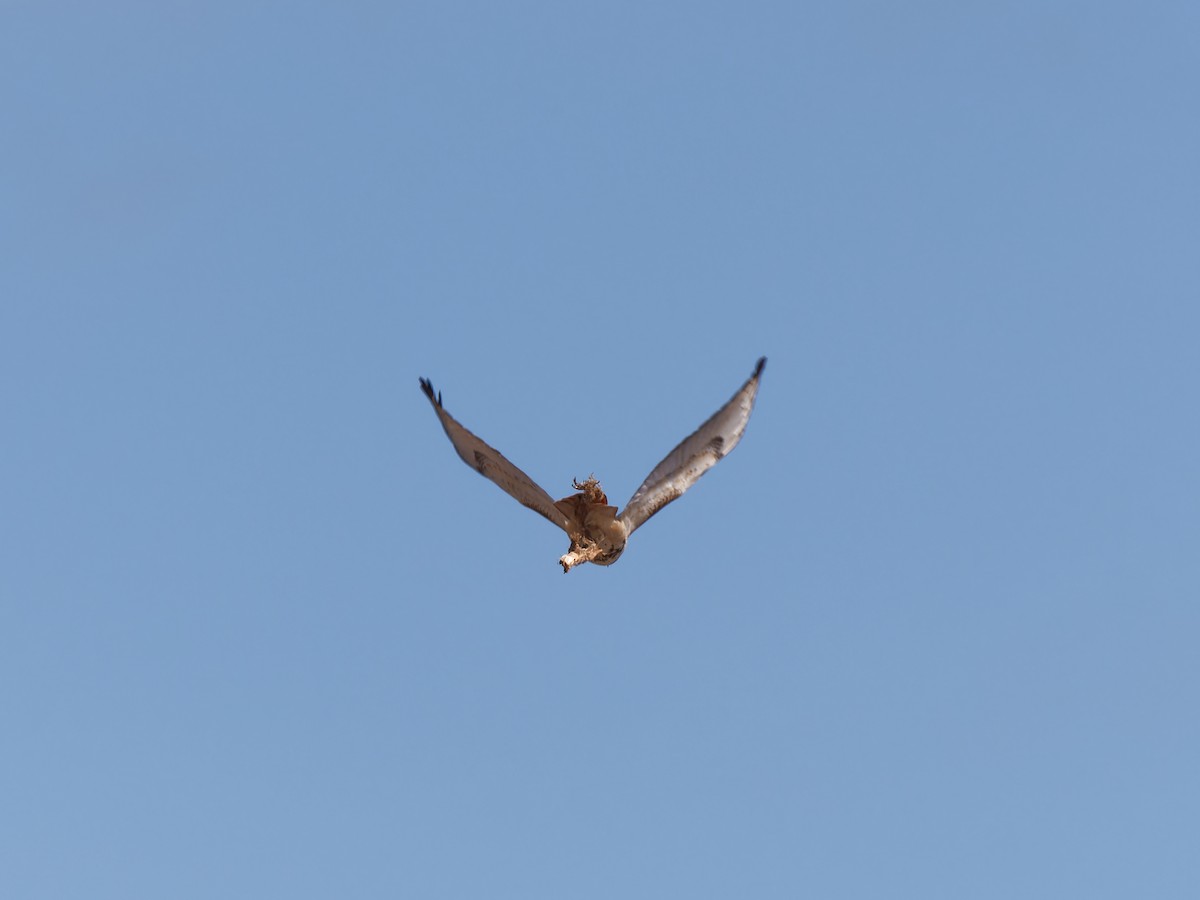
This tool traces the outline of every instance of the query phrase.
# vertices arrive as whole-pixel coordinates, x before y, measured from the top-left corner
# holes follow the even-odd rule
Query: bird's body
[[[565,573],[583,562],[609,566],[622,555],[630,535],[655,513],[681,495],[739,442],[750,417],[766,358],[759,360],[751,377],[731,399],[657,465],[618,515],[594,476],[581,483],[572,481],[578,492],[556,501],[504,456],[459,424],[442,406],[440,393],[435,393],[428,379],[419,379],[422,387],[461,459],[513,497],[564,530],[572,540],[568,552],[559,559]]]
[[[606,566],[615,562],[624,550],[629,533],[624,522],[619,518],[616,507],[609,505],[598,481],[593,476],[583,483],[572,482],[581,492],[557,501],[554,505],[567,516],[573,528],[567,534],[574,534],[568,553],[559,559],[565,571],[582,562],[589,562]]]

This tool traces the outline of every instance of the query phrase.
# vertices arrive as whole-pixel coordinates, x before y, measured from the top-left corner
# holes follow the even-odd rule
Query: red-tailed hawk
[[[765,356],[757,361],[753,374],[726,404],[672,451],[652,471],[619,514],[609,503],[598,481],[592,475],[584,483],[571,482],[578,493],[556,501],[509,460],[458,423],[443,407],[441,396],[424,377],[419,380],[456,451],[466,463],[524,505],[563,529],[572,540],[568,552],[559,559],[565,573],[582,562],[610,565],[620,557],[631,534],[664,506],[676,499],[739,443],[749,420],[766,360]]]

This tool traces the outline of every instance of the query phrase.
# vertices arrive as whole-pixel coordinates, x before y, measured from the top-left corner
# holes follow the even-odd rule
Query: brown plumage
[[[529,508],[564,530],[571,540],[569,551],[559,559],[565,573],[583,561],[608,566],[621,555],[631,534],[666,505],[680,496],[719,460],[732,451],[742,437],[752,411],[766,359],[758,360],[752,375],[726,404],[676,447],[653,470],[618,515],[593,475],[583,483],[573,480],[572,485],[578,492],[557,501],[500,453],[462,426],[444,409],[440,392],[435,393],[430,380],[419,378],[421,388],[430,401],[458,455],[463,461]]]

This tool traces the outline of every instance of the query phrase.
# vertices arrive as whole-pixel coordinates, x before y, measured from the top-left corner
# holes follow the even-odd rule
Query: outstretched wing
[[[436,395],[429,380],[421,378],[419,384],[433,406],[445,431],[458,454],[468,465],[493,482],[523,505],[538,513],[569,534],[571,530],[568,518],[556,507],[552,498],[528,476],[496,450],[461,425],[443,408],[440,391]]]
[[[766,358],[759,359],[752,375],[736,394],[698,429],[667,455],[650,474],[628,502],[619,517],[630,534],[662,508],[680,496],[720,459],[734,448],[741,439],[750,417]]]

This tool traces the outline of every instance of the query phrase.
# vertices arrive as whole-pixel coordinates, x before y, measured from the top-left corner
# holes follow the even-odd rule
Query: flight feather
[[[630,534],[665,506],[680,496],[714,465],[738,444],[750,418],[766,358],[759,359],[752,375],[732,398],[696,430],[669,453],[653,470],[633,495],[619,516]]]
[[[458,454],[465,463],[491,481],[523,505],[541,515],[574,537],[569,520],[556,506],[551,496],[525,473],[495,449],[457,422],[443,407],[440,392],[435,393],[429,379],[420,378],[421,387],[433,406],[446,433]]]

